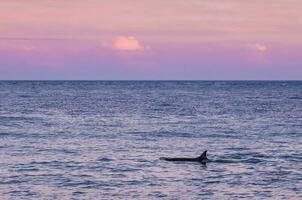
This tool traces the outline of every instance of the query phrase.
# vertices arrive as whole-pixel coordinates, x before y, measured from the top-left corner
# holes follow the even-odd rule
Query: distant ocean
[[[0,81],[0,199],[14,200],[19,199],[58,199],[62,200],[77,199],[215,199],[302,199],[302,82],[293,81],[132,81]],[[208,158],[214,161],[208,164],[169,162],[158,159],[162,157],[198,157],[204,150],[208,150]]]

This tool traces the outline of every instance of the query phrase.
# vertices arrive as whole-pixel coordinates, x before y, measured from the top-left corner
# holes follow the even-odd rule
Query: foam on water
[[[131,81],[111,82],[93,81],[89,82],[77,81],[23,81],[15,82],[0,82],[0,199],[155,199],[159,198],[174,199],[235,199],[244,197],[250,199],[302,199],[302,186],[302,82],[187,81],[139,82]],[[198,157],[204,150],[208,150],[208,157],[213,161],[206,166],[195,163],[177,163],[160,160],[159,157]]]

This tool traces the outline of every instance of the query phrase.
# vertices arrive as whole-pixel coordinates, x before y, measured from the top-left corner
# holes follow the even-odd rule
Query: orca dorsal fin
[[[204,159],[208,159],[207,156],[207,150],[203,152],[199,158],[199,159],[204,160]]]

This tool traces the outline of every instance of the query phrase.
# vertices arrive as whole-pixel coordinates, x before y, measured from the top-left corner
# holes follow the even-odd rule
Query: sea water
[[[107,81],[1,81],[0,86],[0,199],[115,199],[236,199],[240,198],[255,199],[302,199],[302,82],[287,81]],[[163,157],[198,157],[204,150],[208,150],[208,156],[213,162],[204,165],[197,163],[167,162],[158,158]]]

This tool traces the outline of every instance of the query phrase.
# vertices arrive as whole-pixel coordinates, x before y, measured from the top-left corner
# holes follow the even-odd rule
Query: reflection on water
[[[242,197],[258,199],[302,199],[302,151],[301,127],[302,121],[302,82],[0,82],[0,199],[155,199],[161,197],[169,199],[236,199]],[[208,157],[214,161],[205,166],[197,163],[178,163],[159,160],[160,157],[190,157],[199,156],[203,150],[208,150]]]

